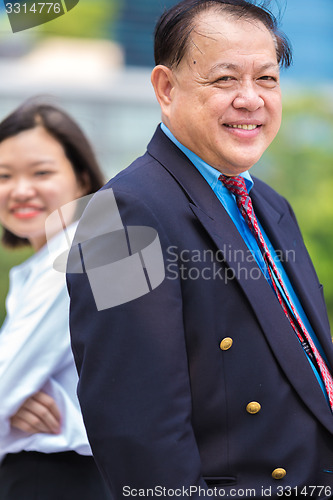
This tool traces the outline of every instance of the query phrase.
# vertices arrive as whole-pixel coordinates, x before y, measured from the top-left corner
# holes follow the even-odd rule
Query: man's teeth
[[[245,125],[227,125],[228,127],[241,129],[248,130],[253,130],[257,128],[259,126],[257,125],[252,124],[248,125],[244,124]]]

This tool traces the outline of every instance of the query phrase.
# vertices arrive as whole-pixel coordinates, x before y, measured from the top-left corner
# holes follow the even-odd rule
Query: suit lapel
[[[233,272],[236,280],[243,290],[249,301],[266,338],[283,371],[303,401],[329,431],[333,433],[333,421],[332,414],[324,397],[310,365],[300,347],[299,342],[270,286],[254,261],[243,257],[250,254],[247,247],[231,219],[206,181],[181,151],[158,129],[148,148],[148,152],[158,160],[182,188],[189,201],[190,208],[193,212],[225,258],[226,263]],[[291,232],[281,235],[281,229],[267,230],[272,227],[277,228],[285,218],[285,213],[280,213],[265,200],[261,205],[258,196],[256,200],[260,220],[276,248],[287,249]],[[248,279],[255,273],[256,279]]]
[[[254,209],[266,232],[275,249],[279,251],[282,256],[282,262],[295,291],[312,326],[327,356],[330,366],[333,367],[333,353],[331,337],[328,334],[328,324],[327,315],[323,300],[321,288],[317,281],[313,266],[309,258],[302,239],[299,233],[295,231],[294,222],[290,214],[285,212],[274,217],[276,223],[272,223],[271,215],[275,210],[266,198],[258,195],[254,188],[252,197]]]

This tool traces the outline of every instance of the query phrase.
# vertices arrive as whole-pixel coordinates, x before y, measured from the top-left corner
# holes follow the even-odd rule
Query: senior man
[[[322,289],[305,247],[293,213],[287,201],[260,180],[251,178],[249,172],[279,131],[281,119],[281,97],[278,67],[290,65],[291,51],[286,38],[278,30],[274,19],[267,11],[244,0],[185,0],[162,14],[155,31],[155,66],[151,78],[162,113],[162,124],[158,126],[145,155],[109,182],[101,193],[113,192],[124,227],[151,227],[157,232],[164,258],[165,277],[159,286],[151,286],[150,292],[118,305],[98,307],[86,273],[68,275],[71,304],[71,329],[74,352],[80,376],[78,393],[94,456],[115,498],[176,496],[184,498],[220,497],[253,498],[292,496],[331,497],[333,481],[333,383],[332,379],[333,351]],[[108,238],[99,238],[88,252],[108,254]],[[110,216],[101,210],[93,226],[98,226]],[[96,213],[88,207],[78,228]]]

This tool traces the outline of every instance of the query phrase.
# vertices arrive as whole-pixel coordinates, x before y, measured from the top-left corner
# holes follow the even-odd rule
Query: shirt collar
[[[46,244],[33,254],[27,259],[10,270],[11,279],[16,279],[17,274],[26,278],[33,272],[38,273],[43,272],[45,269],[52,268],[55,260],[64,252],[69,250],[78,222],[76,221],[66,228],[67,237],[66,239],[64,232],[61,231],[48,240]],[[69,244],[67,238],[71,238]]]
[[[208,164],[198,156],[179,142],[164,123],[161,123],[161,129],[174,144],[183,152],[200,172],[204,177],[213,190],[218,182],[221,174],[218,170]],[[252,189],[254,182],[248,170],[238,175],[244,178],[248,193]]]

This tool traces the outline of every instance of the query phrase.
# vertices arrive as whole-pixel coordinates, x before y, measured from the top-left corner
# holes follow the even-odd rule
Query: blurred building
[[[278,4],[281,8],[281,13],[276,8],[272,10],[277,17],[281,14],[282,28],[285,30],[291,41],[294,51],[294,59],[295,63],[289,71],[289,78],[299,79],[299,83],[310,82],[317,82],[318,77],[326,81],[333,80],[333,0],[317,0],[315,4],[309,0],[281,0],[272,3],[272,8]],[[150,67],[154,64],[153,57],[153,28],[164,9],[176,4],[178,0],[120,0],[119,15],[115,27],[115,38],[124,47],[125,64],[131,66],[145,66]]]
[[[144,153],[146,145],[160,119],[160,113],[150,81],[150,68],[124,68],[122,47],[110,41],[52,38],[36,40],[23,32],[15,38],[16,46],[6,43],[12,52],[12,56],[0,57],[0,120],[26,99],[35,96],[42,96],[43,100],[61,106],[75,117],[90,139],[107,178],[113,175],[125,167],[136,157]],[[19,37],[22,43],[17,45]]]
[[[155,24],[164,9],[176,4],[177,0],[80,0],[77,6],[64,16],[47,24],[50,28],[62,30],[67,22],[67,32],[77,34],[76,19],[82,23],[81,33],[87,33],[84,26],[89,26],[90,34],[104,32],[104,40],[49,37],[47,32],[34,29],[12,34],[4,9],[0,4],[0,119],[10,112],[26,98],[36,95],[46,95],[74,115],[90,138],[107,177],[122,169],[137,156],[144,153],[146,145],[160,119],[160,112],[150,81],[150,73],[153,66],[153,33]],[[282,75],[283,83],[287,90],[299,94],[301,89],[319,92],[320,88],[326,88],[328,96],[332,95],[333,69],[333,0],[317,0],[314,6],[309,0],[278,0],[286,5],[282,26],[291,39],[295,53],[295,66]],[[113,16],[106,20],[98,5],[113,5]],[[97,23],[102,20],[104,24],[99,32]],[[95,9],[93,16],[89,10],[89,4]],[[113,41],[105,40],[107,31]],[[301,127],[297,127],[299,136],[302,141]],[[332,107],[332,97],[330,97],[327,104]]]
[[[116,23],[115,32],[115,38],[122,46],[124,50],[126,65],[133,66],[146,66],[151,67],[154,65],[153,48],[153,32],[155,24],[163,11],[178,2],[174,0],[123,0],[120,4],[120,9],[119,18]]]

